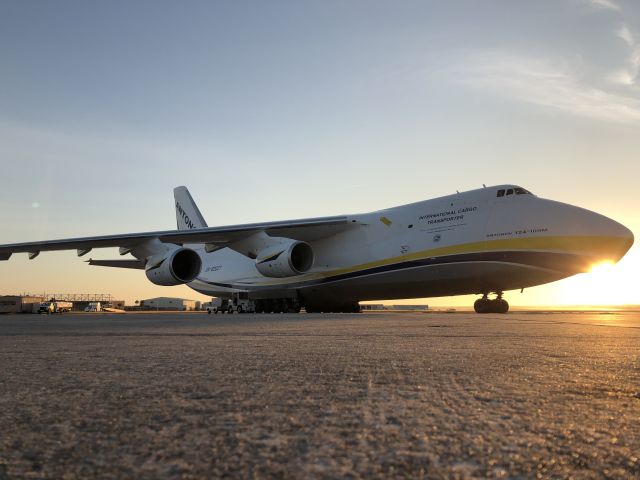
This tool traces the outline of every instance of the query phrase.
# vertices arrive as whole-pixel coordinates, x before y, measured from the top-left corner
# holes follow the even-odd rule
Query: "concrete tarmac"
[[[550,314],[517,312],[504,315],[397,313],[208,316],[204,314],[124,315],[0,316],[0,479],[15,478],[461,478],[640,478],[640,314],[631,312]]]

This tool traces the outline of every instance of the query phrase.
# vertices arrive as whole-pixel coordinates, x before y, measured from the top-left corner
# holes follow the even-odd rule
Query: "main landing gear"
[[[487,293],[483,294],[482,298],[475,301],[474,306],[475,312],[480,314],[487,313],[498,313],[503,314],[507,313],[509,309],[509,305],[507,301],[502,298],[503,292],[496,292],[497,297],[493,300],[489,299]]]
[[[276,298],[272,299],[259,299],[255,301],[255,313],[299,313],[301,309],[301,305],[295,300],[287,298]]]

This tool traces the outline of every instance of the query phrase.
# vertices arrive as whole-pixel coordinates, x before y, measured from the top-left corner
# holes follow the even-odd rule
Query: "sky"
[[[477,1],[330,1],[316,2],[114,1],[106,2],[1,0],[0,15],[0,243],[176,228],[172,188],[187,185],[210,226],[371,211],[494,184],[518,183],[539,196],[589,208],[621,222],[640,235],[640,2],[619,0]],[[139,271],[89,267],[73,251],[44,253],[30,262],[22,253],[0,264],[0,293],[110,293],[129,302],[158,295],[205,299],[186,287],[156,287]],[[640,248],[636,246],[612,269],[506,295],[512,306],[590,303],[640,303],[640,291],[631,284],[640,266]],[[471,305],[472,297],[425,300],[431,305]],[[117,252],[107,249],[91,252],[92,258],[118,258]]]

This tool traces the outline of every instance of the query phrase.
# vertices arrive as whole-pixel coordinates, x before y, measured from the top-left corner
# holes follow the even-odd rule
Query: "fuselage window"
[[[509,189],[506,191],[506,195],[511,195],[515,192],[514,191],[513,189]]]
[[[503,189],[501,189],[497,191],[497,197],[503,197],[505,193],[505,190]]]

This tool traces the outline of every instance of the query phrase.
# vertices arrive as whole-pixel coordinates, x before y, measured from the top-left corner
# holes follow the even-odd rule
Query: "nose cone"
[[[633,244],[633,232],[623,225],[614,220],[608,219],[610,223],[609,227],[611,232],[609,235],[612,243],[609,252],[610,258],[605,260],[612,260],[616,262],[626,255]]]
[[[568,227],[575,231],[576,234],[584,237],[585,245],[585,249],[592,257],[594,261],[609,261],[616,262],[624,256],[634,243],[634,235],[627,227],[612,219],[594,212],[576,207],[572,207],[569,217],[566,219]]]
[[[614,220],[608,219],[610,221],[611,237],[619,239],[619,249],[612,251],[613,257],[612,259],[616,262],[622,258],[632,246],[634,242],[634,236],[631,230]]]

